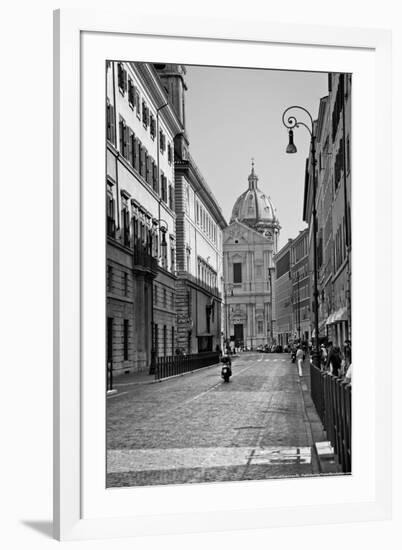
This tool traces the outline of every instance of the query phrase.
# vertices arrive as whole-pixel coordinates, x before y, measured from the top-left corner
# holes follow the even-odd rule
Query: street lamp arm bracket
[[[283,113],[282,117],[282,121],[285,127],[289,129],[297,128],[300,126],[304,126],[312,137],[313,133],[313,120],[311,115],[308,110],[303,107],[296,105],[294,105],[287,108]],[[300,110],[307,114],[309,118],[311,124],[311,128],[306,124],[297,120],[296,116],[291,115],[286,119],[287,113],[291,110],[296,110],[294,109]]]

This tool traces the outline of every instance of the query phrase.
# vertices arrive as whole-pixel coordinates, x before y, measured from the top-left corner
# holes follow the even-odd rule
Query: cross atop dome
[[[254,190],[257,189],[258,176],[255,174],[254,167],[254,157],[252,157],[251,162],[252,162],[252,166],[251,173],[248,178],[249,184],[249,188],[250,190]]]

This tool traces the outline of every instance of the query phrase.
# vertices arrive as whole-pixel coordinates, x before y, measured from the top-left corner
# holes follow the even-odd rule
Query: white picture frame
[[[391,37],[388,31],[278,24],[259,19],[174,18],[99,11],[63,10],[54,14],[54,95],[55,99],[54,168],[55,311],[54,321],[54,536],[60,540],[213,531],[251,528],[386,519],[391,515],[391,376],[374,367],[380,363],[391,365],[390,348],[379,348],[391,331],[391,251],[382,245],[391,234],[391,165],[389,137],[390,122]],[[239,66],[263,64],[269,50],[268,68],[354,72],[353,137],[352,150],[354,177],[352,222],[354,234],[353,278],[354,341],[353,476],[298,480],[274,480],[193,486],[109,489],[100,483],[105,462],[104,447],[105,428],[104,409],[105,381],[102,359],[104,352],[104,293],[102,229],[104,217],[104,164],[98,155],[104,146],[104,88],[97,86],[105,76],[100,72],[106,58],[148,60],[162,47],[169,59],[198,63],[232,64],[235,53]],[[94,140],[88,141],[88,120],[97,125]],[[366,314],[368,302],[373,310],[373,318]],[[368,349],[366,342],[376,342]]]

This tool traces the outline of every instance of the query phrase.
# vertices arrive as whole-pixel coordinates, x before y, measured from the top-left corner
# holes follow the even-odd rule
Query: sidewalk
[[[310,371],[309,356],[306,356],[303,366],[303,375],[299,380],[306,413],[310,428],[312,441],[320,470],[321,474],[342,474],[342,470],[335,455],[331,457],[320,456],[317,450],[316,444],[328,442],[328,438],[311,397],[310,386],[311,386]]]
[[[113,388],[118,390],[120,388],[129,384],[132,385],[140,385],[153,383],[155,382],[155,378],[154,374],[149,374],[147,369],[146,371],[132,372],[127,374],[113,375]]]
[[[175,378],[181,376],[189,375],[196,372],[217,366],[221,363],[215,363],[215,364],[204,367],[181,373],[166,378],[156,379],[154,374],[149,374],[148,371],[135,372],[126,374],[114,375],[113,382],[113,389],[118,391],[122,388],[129,385],[132,386],[157,383]],[[238,357],[236,354],[231,357]]]

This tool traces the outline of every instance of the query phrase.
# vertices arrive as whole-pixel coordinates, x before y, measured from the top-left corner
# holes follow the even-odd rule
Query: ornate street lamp
[[[298,152],[293,140],[293,128],[298,128],[302,126],[306,128],[310,136],[310,148],[312,160],[313,210],[312,208],[313,224],[313,264],[314,268],[313,277],[314,322],[315,337],[313,351],[313,364],[320,369],[319,337],[318,302],[318,268],[317,245],[317,223],[316,200],[316,137],[314,131],[314,122],[312,117],[308,110],[298,105],[287,107],[282,116],[282,121],[284,125],[289,131],[289,142],[285,152],[290,154]],[[296,116],[287,114],[292,110],[298,110],[304,112],[308,117],[310,121],[311,127],[307,124],[297,120]]]

